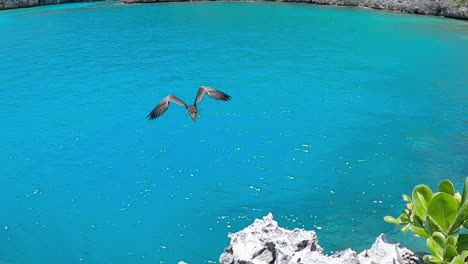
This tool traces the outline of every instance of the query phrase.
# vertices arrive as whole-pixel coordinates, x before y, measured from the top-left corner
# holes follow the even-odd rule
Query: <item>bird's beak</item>
[[[191,113],[190,115],[193,121],[195,122],[197,118],[197,114],[195,113]]]

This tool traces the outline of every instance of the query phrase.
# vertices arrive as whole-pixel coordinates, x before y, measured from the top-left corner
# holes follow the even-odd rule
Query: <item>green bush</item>
[[[425,263],[456,264],[464,264],[468,257],[468,234],[462,233],[468,229],[468,176],[464,183],[464,189],[462,194],[456,191],[452,182],[448,180],[441,181],[439,185],[438,191],[434,193],[427,185],[422,184],[417,186],[413,189],[412,197],[403,194],[403,199],[406,203],[406,207],[398,218],[387,216],[383,218],[386,222],[402,226],[401,231],[406,232],[411,231],[417,236],[421,237],[426,239],[426,244],[432,255],[425,255],[423,259]]]
[[[468,0],[449,0],[448,2],[450,6],[459,7],[468,7]]]

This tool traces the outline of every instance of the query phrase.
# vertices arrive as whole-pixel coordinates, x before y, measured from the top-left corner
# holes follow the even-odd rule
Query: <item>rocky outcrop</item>
[[[397,264],[411,264],[422,263],[416,255],[406,248],[402,248],[397,244],[393,244],[386,242],[383,234],[378,237],[370,249],[364,251],[358,254],[350,248],[332,255],[325,255],[322,249],[318,243],[318,239],[315,232],[302,229],[289,230],[279,227],[277,222],[273,218],[271,213],[261,219],[256,219],[253,224],[236,233],[229,234],[228,236],[231,240],[230,244],[221,255],[219,260],[221,264],[288,264],[292,263],[303,264]]]
[[[0,7],[3,9],[9,9],[21,7],[29,7],[38,6],[39,4],[39,0],[0,0]]]
[[[143,3],[150,3],[167,2],[181,2],[198,1],[203,1],[201,0],[121,0],[121,3],[126,4]]]
[[[44,5],[59,4],[64,3],[83,2],[100,1],[104,1],[102,0],[0,0],[0,10],[5,9],[10,9],[21,8],[39,6]]]
[[[326,5],[353,6],[402,12],[409,13],[428,15],[443,16],[449,18],[468,20],[468,5],[466,0],[464,5],[459,5],[455,4],[455,0],[263,0],[266,1],[274,1],[291,2],[308,3]],[[139,3],[170,2],[193,1],[194,0],[122,0],[120,1],[125,4]]]
[[[183,2],[196,1],[200,1],[198,0],[121,0],[121,3],[126,4],[143,3],[150,3],[167,2]]]
[[[423,263],[421,259],[413,252],[406,248],[401,248],[399,244],[394,244],[387,242],[385,237],[382,233],[376,240],[370,249],[365,250],[358,255],[359,262],[357,263],[364,264],[373,264],[377,263],[388,264],[386,263],[412,264]]]
[[[454,0],[282,0],[288,2],[302,2],[329,5],[354,6],[402,12],[427,15],[442,16],[450,18],[463,19],[468,20],[468,7],[466,3],[462,6],[456,5]]]
[[[451,18],[463,20],[468,20],[468,6],[462,7],[457,7],[447,6],[442,9],[443,11],[443,16],[448,17],[446,18]]]

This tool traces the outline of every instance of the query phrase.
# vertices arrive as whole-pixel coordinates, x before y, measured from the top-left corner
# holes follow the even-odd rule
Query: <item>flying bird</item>
[[[181,106],[185,107],[188,113],[194,122],[196,121],[198,115],[198,111],[197,104],[201,102],[205,94],[207,94],[212,98],[219,100],[228,101],[231,99],[231,96],[223,92],[217,90],[213,88],[205,86],[200,86],[197,93],[194,104],[189,106],[185,104],[182,100],[173,95],[169,95],[162,99],[158,105],[148,114],[147,119],[152,120],[160,116],[166,112],[168,108],[170,103],[175,103]]]

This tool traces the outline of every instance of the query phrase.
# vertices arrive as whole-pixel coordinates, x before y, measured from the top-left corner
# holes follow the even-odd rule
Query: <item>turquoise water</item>
[[[397,228],[383,222],[382,216],[397,215],[402,207],[401,194],[410,192],[414,185],[425,182],[434,188],[439,180],[449,178],[459,185],[468,172],[468,23],[460,21],[355,9],[279,3],[184,3],[124,6],[113,2],[63,5],[0,12],[0,121],[0,187],[0,261],[15,264],[58,263],[175,263],[180,260],[195,263],[215,262],[229,241],[227,234],[241,229],[271,211],[280,224],[288,228],[303,227],[316,230],[323,247],[329,252],[351,247],[362,251],[382,232],[415,248],[420,246],[410,235],[400,236]],[[186,102],[192,102],[199,84],[213,86],[231,95],[233,101],[221,102],[206,98],[200,105],[200,118],[194,124],[183,109],[174,104],[163,117],[151,122],[144,117],[166,94],[173,93]]]

